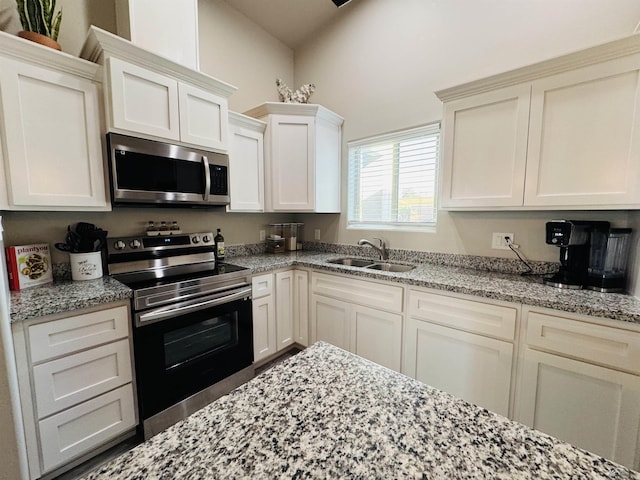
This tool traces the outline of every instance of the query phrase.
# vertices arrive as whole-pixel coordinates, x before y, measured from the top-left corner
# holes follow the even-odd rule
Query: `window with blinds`
[[[436,201],[437,161],[439,154],[440,125],[439,123],[350,142],[348,142],[348,226],[367,228],[385,228],[403,226],[410,227],[435,226],[436,218]]]

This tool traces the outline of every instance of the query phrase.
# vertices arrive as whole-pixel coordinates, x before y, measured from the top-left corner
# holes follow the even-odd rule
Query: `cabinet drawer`
[[[313,293],[319,294],[374,308],[383,309],[396,312],[402,312],[403,308],[403,287],[397,286],[387,285],[344,277],[315,273],[312,276],[312,289]]]
[[[34,325],[29,328],[29,343],[32,362],[34,363],[61,355],[66,355],[84,349],[123,338],[128,336],[128,310],[126,306],[113,308]]]
[[[128,384],[123,387],[81,404],[39,422],[40,438],[44,471],[49,471],[56,467],[105,443],[135,426],[136,422],[132,385]]]
[[[535,311],[527,311],[527,327],[526,342],[531,346],[600,364],[626,370],[635,373],[640,373],[640,333],[617,329],[601,325],[592,324],[568,318]]]
[[[252,278],[252,298],[256,299],[273,294],[273,274],[266,274],[258,276]]]
[[[132,381],[132,368],[128,339],[122,340],[38,365],[33,368],[34,388],[38,414],[38,418],[43,418]]]
[[[456,298],[412,289],[409,293],[409,315],[418,318],[453,327],[458,329],[506,340],[513,341],[514,337],[517,314],[517,308],[491,304]]]

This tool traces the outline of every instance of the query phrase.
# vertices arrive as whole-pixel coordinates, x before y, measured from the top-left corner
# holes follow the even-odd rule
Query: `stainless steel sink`
[[[354,258],[349,257],[345,258],[340,258],[332,260],[328,260],[327,263],[337,264],[341,265],[357,267],[365,267],[373,265],[375,263],[373,260],[364,258]]]
[[[384,262],[385,263],[379,262],[381,263],[375,263],[366,267],[368,269],[374,270],[378,270],[390,272],[404,272],[409,271],[415,268],[415,266],[403,264],[399,264]]]
[[[356,267],[365,268],[373,270],[377,270],[391,272],[404,272],[409,271],[415,268],[415,266],[411,265],[387,262],[382,262],[364,258],[345,257],[332,260],[328,260],[327,263]]]

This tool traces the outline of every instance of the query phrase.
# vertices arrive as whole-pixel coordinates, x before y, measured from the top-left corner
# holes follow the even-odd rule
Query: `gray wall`
[[[441,120],[442,104],[432,92],[479,78],[543,60],[632,33],[640,17],[640,3],[635,0],[584,0],[576,1],[536,0],[522,1],[488,0],[479,1],[461,0],[432,1],[416,0],[353,0],[334,24],[295,51],[295,85],[312,82],[318,86],[312,100],[334,110],[345,118],[344,126],[342,211],[346,213],[346,141]],[[626,226],[630,221],[628,212],[448,212],[439,210],[436,233],[378,232],[346,229],[346,215],[304,216],[306,235],[311,235],[316,227],[321,229],[323,240],[352,244],[362,237],[383,236],[391,247],[443,252],[497,256],[513,256],[512,252],[491,249],[491,232],[512,232],[525,255],[534,260],[558,260],[558,249],[544,244],[544,222],[557,218],[586,218],[611,220],[616,226]]]

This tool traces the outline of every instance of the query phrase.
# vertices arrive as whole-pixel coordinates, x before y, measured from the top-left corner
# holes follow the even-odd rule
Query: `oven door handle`
[[[150,311],[146,313],[136,315],[136,326],[140,326],[169,318],[187,314],[237,300],[251,297],[252,287],[249,286],[244,288],[235,290],[231,292],[225,292],[204,297],[199,299],[167,306]]]

